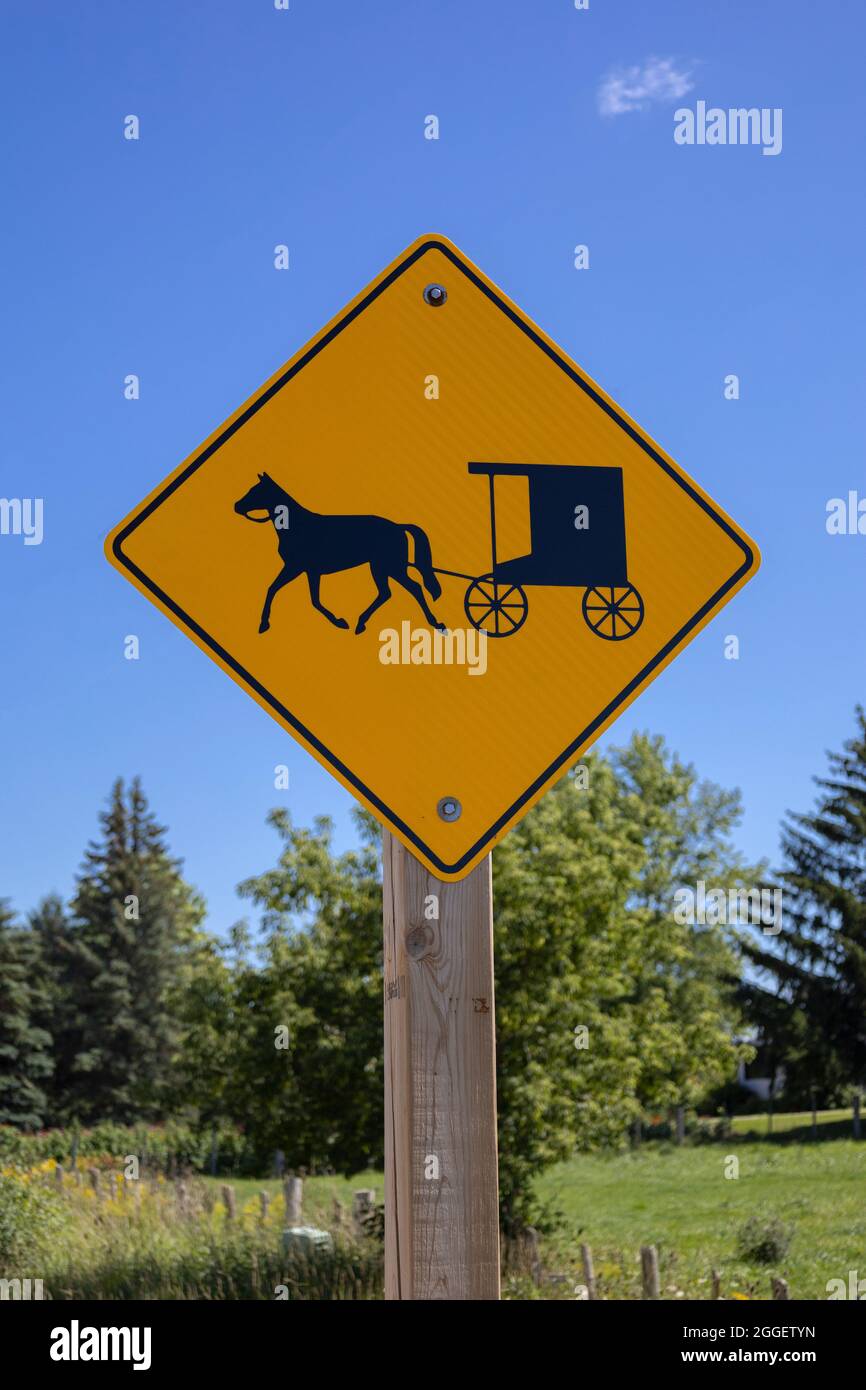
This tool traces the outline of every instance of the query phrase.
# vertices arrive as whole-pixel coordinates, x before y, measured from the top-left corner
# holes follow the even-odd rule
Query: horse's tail
[[[434,600],[441,595],[441,586],[433,569],[431,548],[429,540],[423,529],[416,525],[410,524],[405,524],[403,529],[412,535],[415,545],[414,567],[420,572],[424,585]]]

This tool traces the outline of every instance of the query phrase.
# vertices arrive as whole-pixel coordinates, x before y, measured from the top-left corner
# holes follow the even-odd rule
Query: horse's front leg
[[[297,577],[300,572],[298,569],[292,569],[287,566],[280,573],[268,588],[261,616],[260,624],[258,629],[260,634],[268,631],[270,624],[270,613],[274,597],[280,589]]]
[[[314,607],[319,611],[333,624],[339,628],[345,629],[349,626],[346,620],[338,617],[327,608],[320,600],[319,594],[321,575],[308,570],[308,581],[311,601]]]

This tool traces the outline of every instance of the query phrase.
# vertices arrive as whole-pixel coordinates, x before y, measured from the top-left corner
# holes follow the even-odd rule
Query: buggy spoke
[[[472,587],[476,588],[481,596],[481,601],[492,605],[496,601],[495,594],[491,594],[484,586],[479,583]],[[471,607],[481,606],[481,602],[477,601],[473,603],[467,603]]]

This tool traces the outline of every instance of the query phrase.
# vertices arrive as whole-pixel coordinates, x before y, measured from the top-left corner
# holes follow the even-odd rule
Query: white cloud
[[[599,109],[602,115],[612,116],[647,108],[651,103],[681,98],[693,87],[690,71],[678,69],[671,58],[649,58],[643,64],[614,70],[603,79],[598,92]]]

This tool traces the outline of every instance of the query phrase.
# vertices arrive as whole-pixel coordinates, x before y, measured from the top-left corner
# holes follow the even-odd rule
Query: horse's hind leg
[[[349,625],[345,619],[338,617],[321,602],[319,594],[321,575],[317,573],[308,572],[308,581],[311,601],[314,607],[324,615],[333,624],[339,628],[346,629]]]
[[[271,608],[275,595],[283,587],[297,577],[299,571],[285,567],[268,588],[261,616],[259,631],[260,635],[269,629]]]
[[[422,609],[427,620],[433,628],[443,632],[448,631],[447,627],[438,620],[429,607],[422,587],[405,572],[401,574],[391,574],[392,578],[409,592]]]
[[[383,569],[371,566],[371,571],[377,586],[377,595],[368,607],[359,617],[355,629],[356,636],[364,631],[368,620],[375,611],[390,598],[391,594],[387,573]]]

